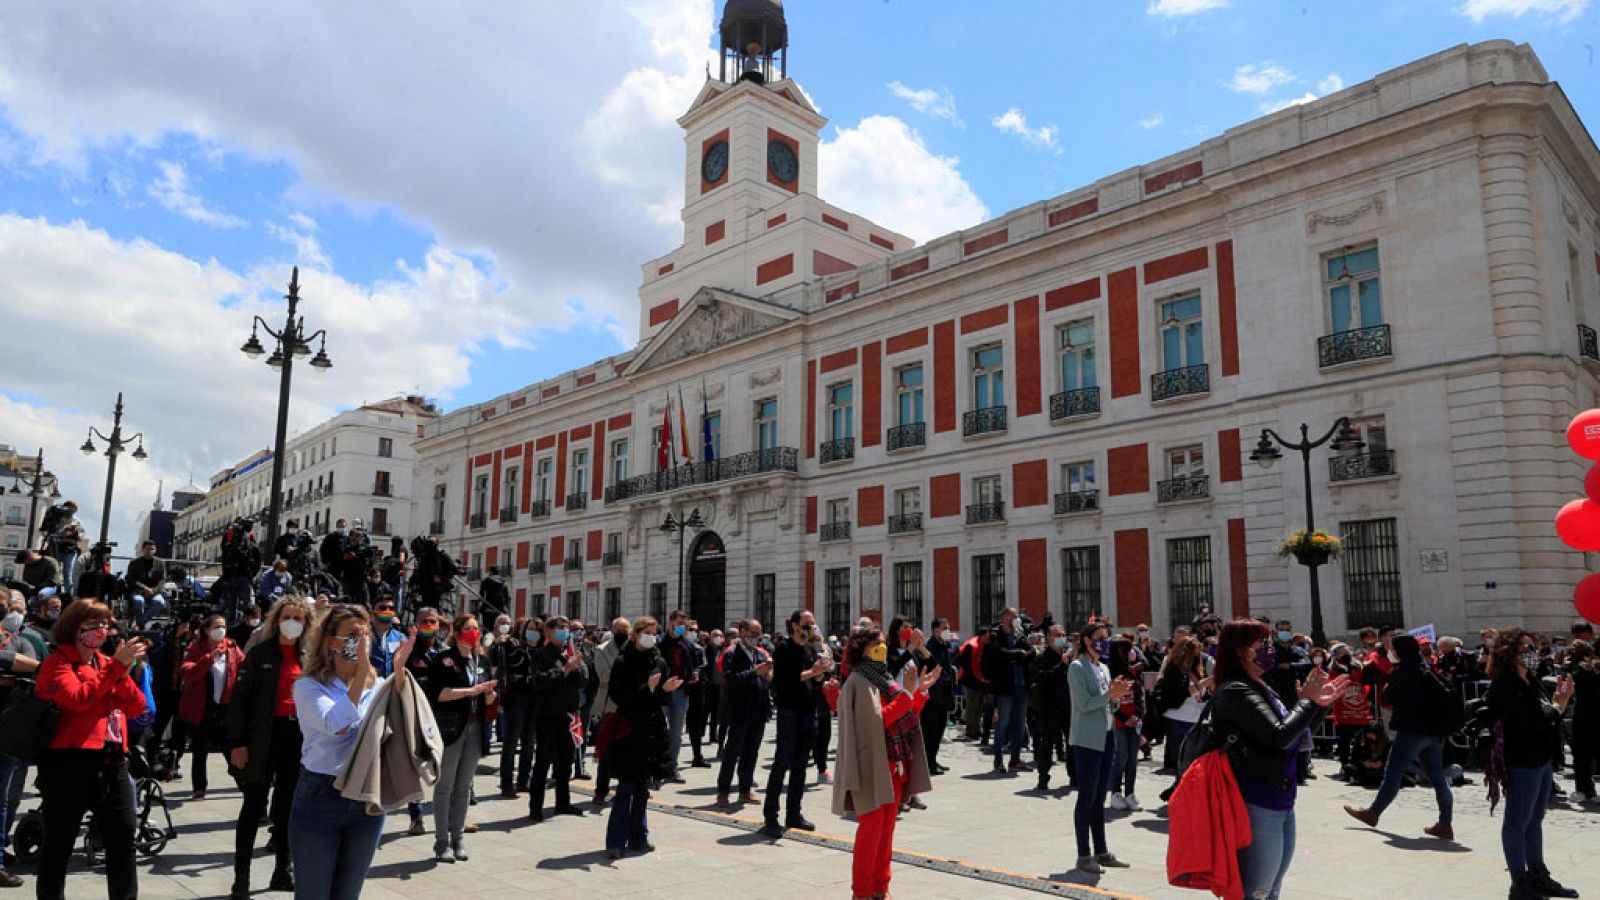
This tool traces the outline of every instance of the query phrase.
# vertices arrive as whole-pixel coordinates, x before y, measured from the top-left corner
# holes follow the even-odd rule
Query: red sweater
[[[1238,852],[1253,841],[1249,816],[1227,757],[1222,751],[1212,751],[1199,757],[1184,774],[1169,802],[1169,834],[1183,838],[1168,840],[1167,871],[1169,883],[1177,887],[1204,890],[1226,900],[1243,900],[1243,885],[1238,863]]]
[[[37,673],[36,695],[59,706],[61,713],[49,745],[53,749],[101,749],[107,742],[108,722],[113,712],[120,712],[124,718],[120,731],[124,748],[127,740],[127,721],[143,713],[146,707],[145,697],[121,663],[94,650],[93,662],[83,659],[74,645],[58,648],[44,660]]]

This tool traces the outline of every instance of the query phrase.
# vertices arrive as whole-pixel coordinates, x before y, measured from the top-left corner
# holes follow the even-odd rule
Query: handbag
[[[54,734],[61,712],[55,704],[36,696],[32,682],[22,681],[13,688],[0,715],[0,753],[26,763],[36,762],[41,753],[45,750]]]

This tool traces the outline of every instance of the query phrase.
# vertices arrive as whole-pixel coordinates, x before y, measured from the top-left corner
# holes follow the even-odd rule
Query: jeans
[[[1163,755],[1163,767],[1176,771],[1181,762],[1181,755],[1182,743],[1193,728],[1195,723],[1182,721],[1168,717],[1165,721],[1165,737]]]
[[[261,782],[242,782],[243,801],[236,825],[235,848],[235,876],[238,881],[248,884],[252,856],[262,814],[269,812],[268,798],[271,793],[270,818],[275,836],[275,869],[286,872],[290,866],[289,818],[292,799],[299,778],[302,737],[296,718],[282,717],[273,720],[266,780]]]
[[[500,758],[500,786],[503,791],[510,791],[529,784],[535,745],[535,720],[533,714],[533,697],[523,689],[505,696],[501,707],[502,743]]]
[[[456,740],[445,747],[438,780],[435,786],[432,800],[435,834],[435,852],[461,842],[471,796],[472,781],[482,750],[482,723],[474,716]]]
[[[1246,900],[1279,900],[1283,881],[1293,857],[1296,839],[1295,815],[1293,809],[1280,811],[1246,804],[1252,831],[1252,843],[1238,852],[1238,861]]]
[[[1553,784],[1552,764],[1548,763],[1539,768],[1506,767],[1505,804],[1501,834],[1503,849],[1508,868],[1513,875],[1524,873],[1531,868],[1544,868],[1542,823]]]
[[[682,740],[689,702],[688,692],[684,689],[672,692],[666,711],[668,723],[668,747],[673,772],[675,776],[678,769],[678,759],[681,749]]]
[[[636,778],[619,782],[606,829],[606,848],[614,850],[626,847],[641,848],[648,843],[648,827],[646,817],[649,796],[647,779]]]
[[[366,813],[366,803],[344,799],[333,786],[334,776],[307,771],[302,768],[296,788],[290,819],[289,841],[296,874],[295,900],[358,900],[381,836],[385,817]]]
[[[765,820],[776,821],[787,775],[788,780],[787,803],[787,816],[789,821],[799,819],[807,781],[808,764],[816,731],[816,715],[813,709],[798,710],[780,708],[777,712],[777,731],[775,752],[767,784],[764,811]]]
[[[223,615],[230,625],[235,624],[242,618],[245,606],[252,602],[252,592],[249,577],[237,576],[223,576],[214,586],[215,607],[219,614]]]
[[[765,729],[765,719],[753,716],[730,721],[726,744],[722,755],[717,787],[720,794],[730,790],[734,773],[738,772],[740,793],[753,791],[754,774]]]
[[[1428,778],[1434,789],[1439,810],[1439,824],[1448,826],[1452,823],[1453,800],[1450,784],[1443,770],[1443,751],[1445,739],[1415,732],[1399,731],[1390,747],[1383,781],[1373,802],[1367,810],[1374,816],[1381,816],[1397,795],[1405,772],[1414,759],[1420,758]]]
[[[85,814],[93,812],[105,850],[107,894],[111,900],[131,900],[139,896],[133,843],[136,824],[134,792],[125,754],[118,749],[94,750],[52,749],[40,756],[38,781],[41,798],[45,835],[37,877],[37,897],[41,900],[63,900],[64,883]]]
[[[1092,838],[1094,856],[1108,853],[1105,834],[1105,810],[1106,796],[1112,776],[1112,766],[1115,753],[1112,734],[1107,732],[1103,750],[1095,750],[1076,745],[1072,747],[1075,760],[1078,792],[1074,808],[1074,827],[1078,856],[1082,858],[1090,856]]]
[[[1115,750],[1115,759],[1112,764],[1109,788],[1112,792],[1130,796],[1134,794],[1140,743],[1140,735],[1137,728],[1113,728],[1113,738]]]
[[[1013,763],[1021,760],[1028,702],[1028,692],[1024,686],[996,696],[998,715],[993,747],[996,764],[1000,764],[1003,760],[1007,746],[1011,747],[1010,754]]]
[[[17,804],[12,802],[13,794],[20,802],[21,790],[26,778],[27,765],[18,760],[6,755],[0,754],[0,848],[8,847],[11,823],[14,821]],[[0,857],[0,871],[4,871],[3,857]]]
[[[59,554],[57,558],[61,570],[64,586],[60,592],[62,596],[68,598],[75,597],[76,583],[74,575],[79,554],[75,552]]]
[[[556,810],[563,810],[571,807],[569,788],[574,747],[569,728],[570,720],[565,714],[539,716],[536,721],[537,749],[530,785],[530,815],[542,815],[549,773],[554,769]]]
[[[144,628],[150,618],[166,609],[167,604],[165,596],[158,592],[147,600],[138,590],[130,591],[128,596],[130,609],[139,627]]]

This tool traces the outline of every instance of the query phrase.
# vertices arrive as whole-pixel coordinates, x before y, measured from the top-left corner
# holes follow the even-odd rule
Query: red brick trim
[[[1229,574],[1231,593],[1231,608],[1222,608],[1217,611],[1225,619],[1248,614],[1250,607],[1245,520],[1241,518],[1229,519],[1227,525]]]
[[[1218,431],[1220,479],[1223,483],[1242,481],[1242,454],[1240,429],[1232,428]]]
[[[1046,460],[1040,459],[1014,463],[1012,469],[1013,507],[1020,508],[1042,506],[1050,503],[1048,464]]]
[[[579,376],[576,380],[576,387],[582,387],[593,384],[596,380],[596,374],[591,372]]]
[[[825,303],[831,303],[847,296],[852,296],[859,292],[860,286],[859,280],[857,280],[845,285],[832,289],[825,294]]]
[[[1237,300],[1233,241],[1227,240],[1216,244],[1216,273],[1219,314],[1219,328],[1221,351],[1221,375],[1234,376],[1240,373],[1240,358],[1238,332]]]
[[[1046,292],[1045,297],[1045,310],[1052,311],[1072,305],[1101,298],[1101,281],[1098,276],[1087,280],[1068,285]]]
[[[669,321],[674,317],[678,310],[680,301],[675,298],[669,301],[652,307],[649,312],[649,323],[652,328]]]
[[[930,499],[929,508],[930,518],[943,518],[961,515],[961,476],[958,472],[931,477],[930,482]]]
[[[511,400],[508,405],[509,409],[514,410],[522,407],[526,404],[527,400],[526,396],[520,396]]]
[[[1202,177],[1203,171],[1203,165],[1202,161],[1197,160],[1179,167],[1145,179],[1144,190],[1147,195],[1158,192],[1169,186]]]
[[[892,268],[890,272],[890,281],[899,280],[928,270],[930,265],[929,258],[925,256]]]
[[[536,447],[536,451],[543,451],[555,447],[556,443],[556,439],[554,435],[548,435],[537,439]]]
[[[849,223],[827,213],[822,213],[821,218],[824,224],[834,227],[840,230],[849,232]]]
[[[885,488],[881,485],[873,485],[860,488],[857,493],[857,524],[861,527],[873,527],[884,524],[885,519]]]
[[[632,421],[632,412],[612,416],[607,422],[607,428],[612,431],[618,430],[631,427]]]
[[[960,320],[961,331],[962,335],[1006,324],[1009,319],[1009,305],[1002,304],[997,306],[962,316]]]
[[[1041,621],[1049,611],[1049,597],[1047,551],[1047,541],[1043,538],[1020,540],[1017,545],[1018,571],[1018,590],[1021,610],[1035,621]]]
[[[888,338],[886,342],[886,351],[890,355],[925,346],[928,342],[928,330],[925,326],[917,329],[899,334]]]
[[[541,397],[547,399],[557,396],[560,392],[560,385],[552,385],[542,389],[541,393]]]
[[[1150,553],[1148,529],[1129,529],[1115,532],[1114,537],[1116,600],[1115,620],[1119,622],[1149,623],[1151,618]]]
[[[856,347],[825,355],[821,358],[820,371],[824,374],[854,365],[858,362],[858,351]]]
[[[955,321],[948,320],[933,325],[934,394],[933,399],[935,433],[954,431],[956,424]]]
[[[658,268],[658,277],[660,277],[670,273],[675,270],[675,263],[668,263]]]
[[[705,227],[704,236],[704,244],[710,245],[722,240],[726,235],[726,220],[720,220],[710,224]]]
[[[933,550],[933,578],[934,614],[951,622],[960,622],[960,549],[956,547],[940,547]]]
[[[785,223],[787,220],[787,214],[784,213],[767,220],[766,227],[769,229],[774,228]]]
[[[870,234],[869,239],[871,243],[892,251],[896,248],[893,242],[876,234]],[[1597,265],[1600,265],[1600,254],[1597,254]]]
[[[1018,300],[1015,304],[1014,335],[1017,378],[1016,387],[1017,416],[1038,415],[1042,410],[1041,383],[1041,340],[1039,316],[1039,298],[1034,296]]]
[[[1081,218],[1097,213],[1099,209],[1098,195],[1074,204],[1052,211],[1048,216],[1048,227],[1056,227]]]
[[[1144,493],[1149,490],[1149,457],[1147,444],[1137,444],[1111,448],[1107,450],[1108,486],[1110,496]]]
[[[1111,352],[1112,397],[1117,398],[1142,393],[1140,362],[1140,345],[1137,276],[1136,270],[1129,268],[1111,273],[1108,277],[1108,311]]]
[[[825,276],[849,271],[856,268],[855,264],[831,255],[819,250],[813,250],[812,272],[815,276]]]
[[[970,256],[998,246],[1006,244],[1009,240],[1009,228],[1003,228],[999,230],[968,241],[963,244],[963,255]]]
[[[793,274],[794,270],[794,254],[790,253],[759,265],[756,270],[756,285],[762,285]]]
[[[1208,248],[1204,246],[1145,263],[1143,274],[1145,284],[1150,284],[1206,269],[1209,264]]]

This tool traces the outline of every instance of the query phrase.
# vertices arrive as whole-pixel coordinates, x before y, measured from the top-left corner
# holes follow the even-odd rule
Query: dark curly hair
[[[869,627],[852,632],[845,653],[845,664],[853,668],[860,665],[868,649],[884,638],[881,630],[875,627]]]

